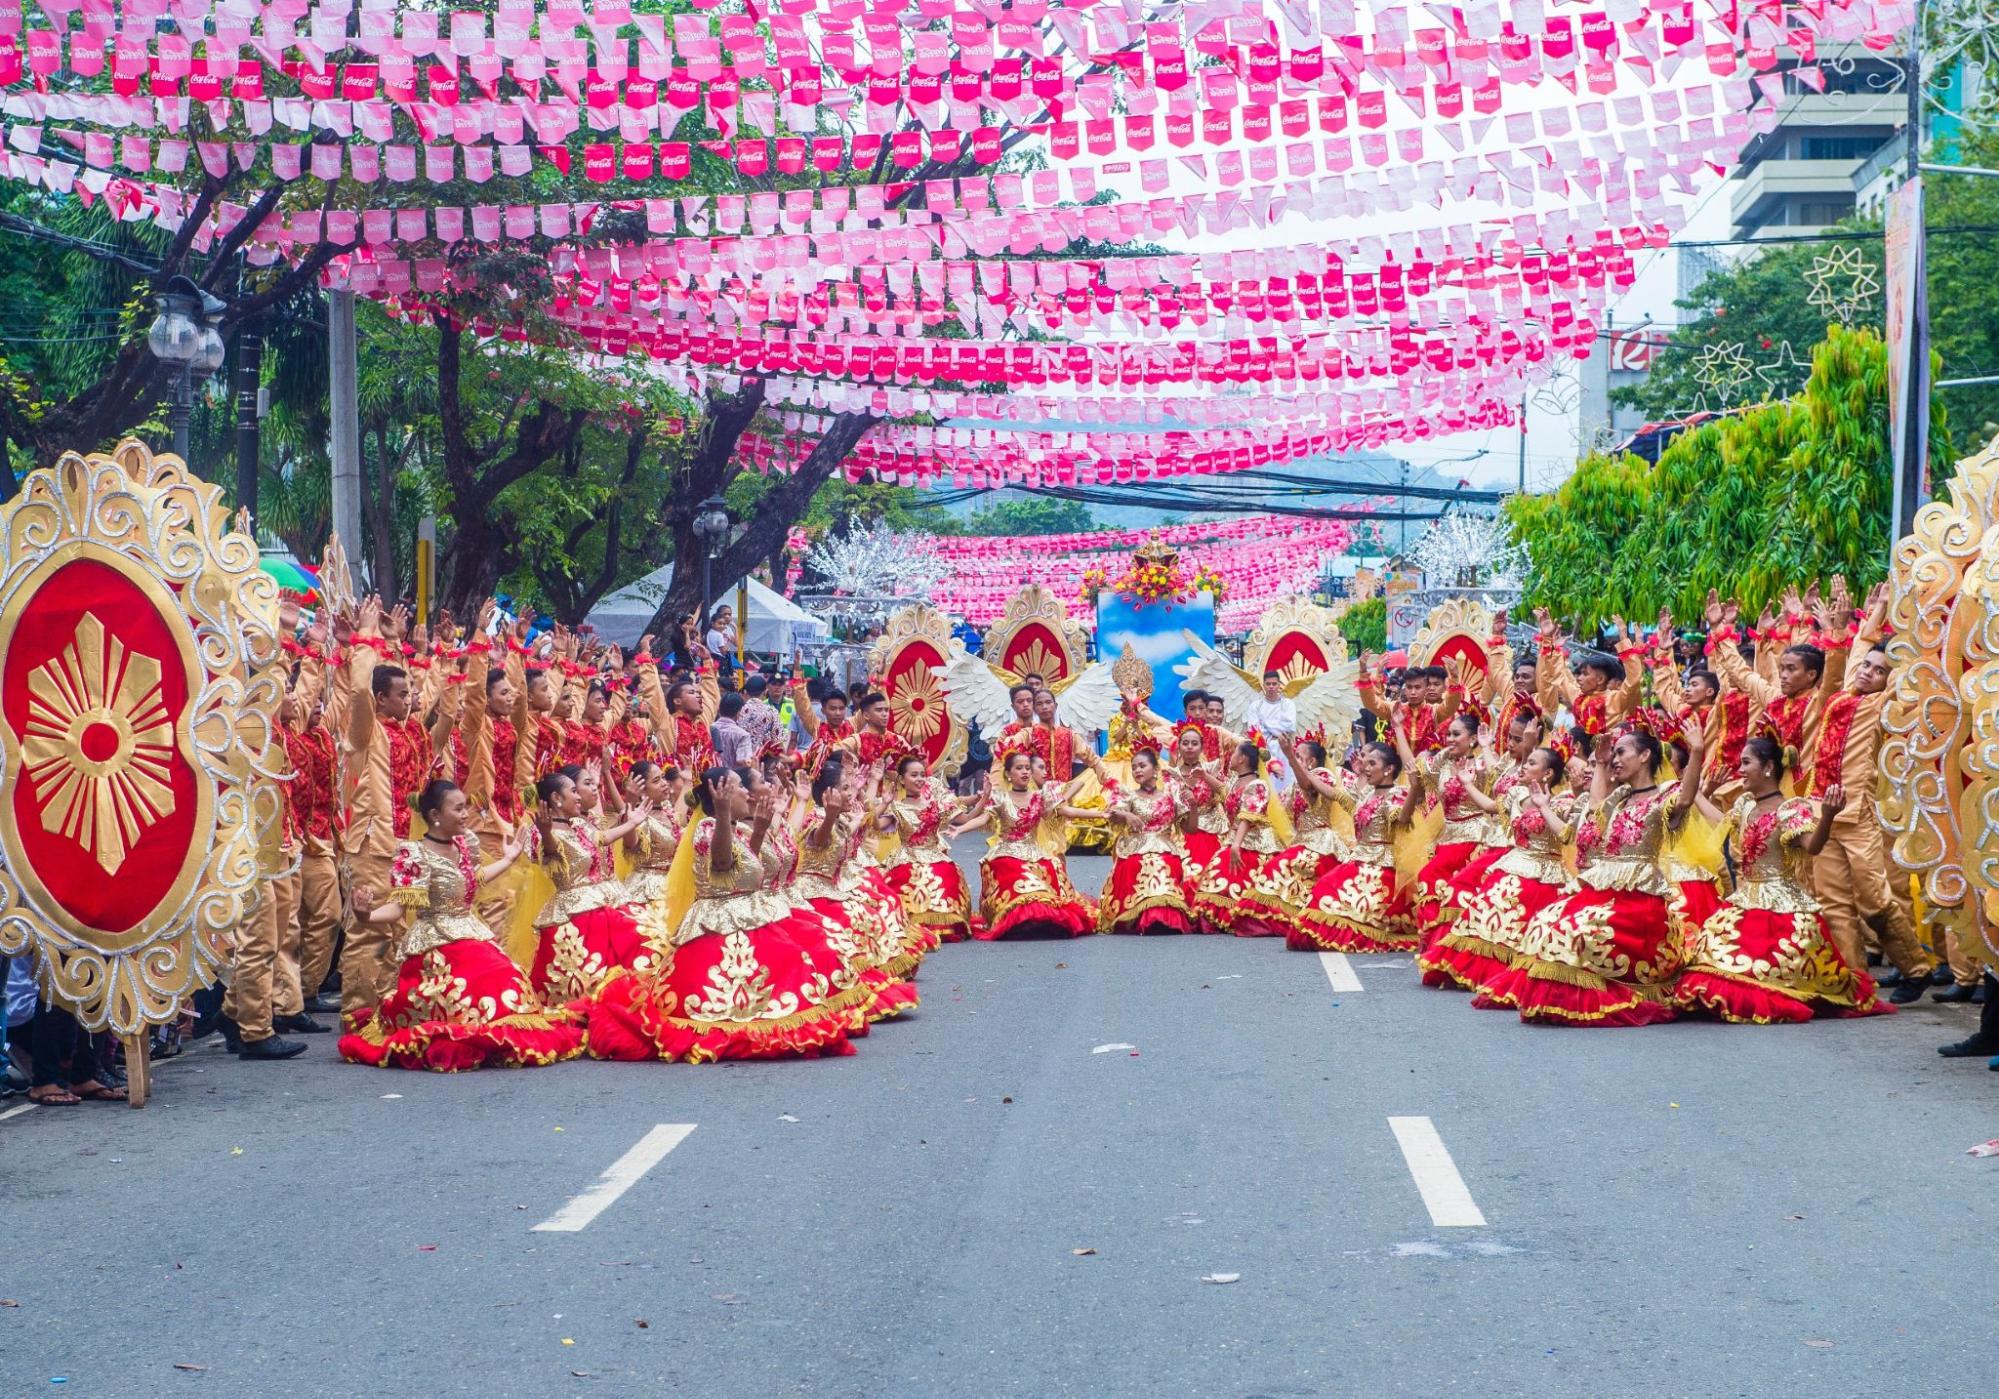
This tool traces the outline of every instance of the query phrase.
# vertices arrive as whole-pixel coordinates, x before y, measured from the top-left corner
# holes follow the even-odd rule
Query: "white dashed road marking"
[[[1354,993],[1362,991],[1363,987],[1346,954],[1338,952],[1321,952],[1318,956],[1334,993]]]
[[[550,1218],[534,1226],[532,1232],[578,1232],[585,1228],[691,1134],[697,1124],[660,1124],[651,1129],[637,1144],[612,1164],[594,1184],[571,1199]]]
[[[1390,1117],[1388,1121],[1435,1227],[1481,1227],[1487,1223],[1430,1118],[1424,1116]]]

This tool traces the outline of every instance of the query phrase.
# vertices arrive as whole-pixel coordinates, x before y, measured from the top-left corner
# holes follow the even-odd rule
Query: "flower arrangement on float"
[[[1227,594],[1227,583],[1224,577],[1214,568],[1204,565],[1196,573],[1192,581],[1192,589],[1196,592],[1207,592],[1212,595],[1215,606],[1219,609]]]

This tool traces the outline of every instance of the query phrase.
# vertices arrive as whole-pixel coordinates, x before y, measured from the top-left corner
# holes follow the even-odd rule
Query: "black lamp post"
[[[216,325],[227,304],[207,293],[185,276],[174,276],[165,285],[157,296],[157,314],[146,335],[150,352],[171,371],[169,417],[175,454],[187,462],[192,383],[197,371],[204,380],[221,367],[225,349]]]
[[[705,637],[712,591],[712,566],[728,533],[730,522],[725,503],[719,496],[712,495],[700,504],[692,523],[693,531],[703,544],[702,571],[702,606],[697,625],[701,635]]]

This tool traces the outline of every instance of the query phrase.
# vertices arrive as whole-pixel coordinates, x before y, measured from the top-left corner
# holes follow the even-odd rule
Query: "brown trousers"
[[[348,927],[340,961],[342,983],[341,1008],[343,1018],[374,1009],[395,983],[391,949],[397,934],[397,923],[365,923],[356,918]],[[388,901],[392,856],[356,854],[348,857],[349,888],[358,899],[363,892],[378,901],[376,906]]]
[[[223,1002],[223,1013],[236,1023],[246,1044],[272,1038],[277,996],[281,995],[277,985],[281,943],[288,913],[287,899],[296,900],[296,874],[264,879],[256,912],[239,930],[232,962],[232,977]]]
[[[302,857],[298,874],[299,894],[294,910],[294,929],[286,944],[293,958],[289,971],[290,983],[300,996],[299,1007],[320,989],[331,969],[335,937],[341,918],[341,893],[337,860],[330,852],[313,853],[310,849]]]
[[[1829,935],[1843,958],[1854,968],[1865,967],[1865,923],[1875,929],[1883,956],[1905,976],[1926,976],[1935,964],[1919,945],[1904,901],[1897,899],[1890,883],[1889,864],[1882,831],[1870,812],[1855,820],[1835,820],[1826,844],[1812,862],[1812,883],[1823,910]]]
[[[1960,987],[1978,986],[1985,964],[1984,950],[1975,933],[1961,936],[1954,925],[1947,925],[1945,931],[1945,955],[1956,985]]]

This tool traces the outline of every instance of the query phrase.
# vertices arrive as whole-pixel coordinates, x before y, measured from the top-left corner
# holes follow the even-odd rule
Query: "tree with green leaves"
[[[994,501],[973,512],[966,521],[966,532],[973,535],[990,536],[1050,535],[1087,532],[1099,528],[1085,503],[1039,496]]]
[[[1798,396],[1708,421],[1675,437],[1654,464],[1632,455],[1593,455],[1552,495],[1510,497],[1504,508],[1530,563],[1524,600],[1589,631],[1615,617],[1647,619],[1664,607],[1683,617],[1694,617],[1710,588],[1741,602],[1752,614],[1780,596],[1786,585],[1824,582],[1842,574],[1858,589],[1870,586],[1887,572],[1892,489],[1885,346],[1877,334],[1834,326],[1810,355],[1810,375]],[[1932,400],[1931,451],[1948,451],[1948,429],[1940,402]]]
[[[1337,625],[1346,641],[1350,655],[1358,656],[1364,653],[1379,654],[1387,649],[1387,611],[1385,598],[1376,597],[1352,604],[1337,618]]]
[[[1858,259],[1877,287],[1884,272],[1880,220],[1857,217],[1838,226],[1858,237],[1771,247],[1711,273],[1678,305],[1690,315],[1659,350],[1645,379],[1612,395],[1657,420],[1683,417],[1697,409],[1719,410],[1800,393],[1812,366],[1809,348],[1821,341],[1833,316],[1811,300],[1819,285],[1835,300],[1856,290],[1853,276],[1814,272],[1842,255]],[[1999,179],[1931,174],[1925,177],[1927,297],[1931,346],[1940,366],[1938,378],[1975,378],[1999,373],[1999,233]],[[1933,475],[1944,480],[1953,461],[1999,434],[1999,384],[1940,390],[1957,431],[1942,453],[1932,455]],[[1698,379],[1699,357],[1714,348],[1734,346],[1758,366],[1756,377],[1732,402],[1723,402]],[[1999,134],[1967,132],[1942,152],[1953,164],[1999,168]],[[1846,318],[1854,329],[1882,330],[1883,297],[1863,293],[1859,306]]]

